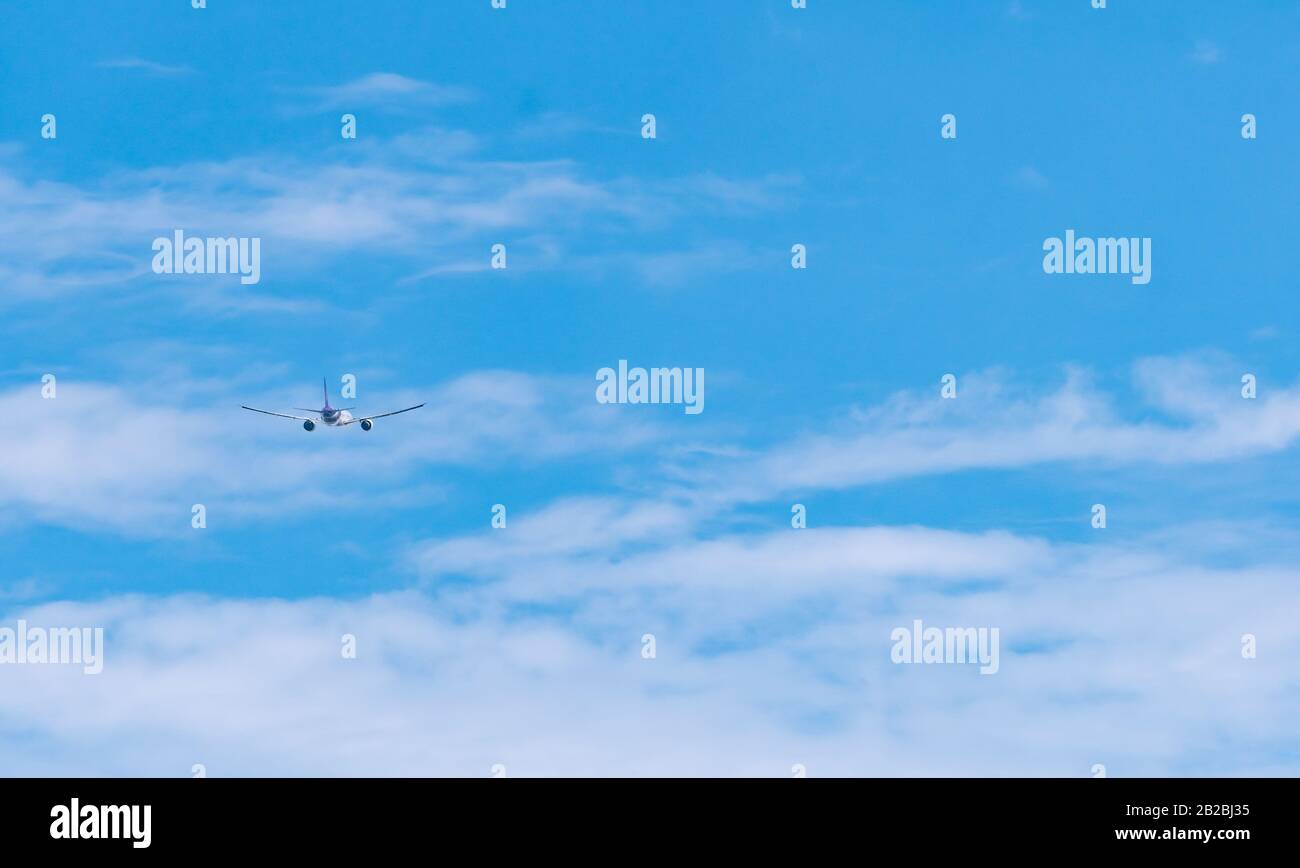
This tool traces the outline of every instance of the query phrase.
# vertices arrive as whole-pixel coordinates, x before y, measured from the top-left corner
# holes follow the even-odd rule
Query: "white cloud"
[[[1300,636],[1288,615],[1300,606],[1300,577],[1292,566],[1256,562],[1230,569],[1208,569],[1181,560],[1164,544],[1054,546],[1005,534],[960,534],[921,528],[843,528],[825,532],[783,530],[745,541],[689,542],[670,530],[655,551],[627,554],[591,569],[592,546],[560,524],[553,528],[579,541],[496,559],[479,582],[354,600],[247,601],[131,597],[7,610],[4,623],[105,626],[107,647],[103,675],[50,666],[0,666],[0,759],[12,773],[182,775],[202,761],[213,775],[485,775],[499,762],[513,775],[788,775],[792,763],[804,763],[812,775],[1085,775],[1099,761],[1113,774],[1296,774],[1291,721],[1299,710],[1289,663],[1300,651]],[[889,631],[915,618],[936,626],[999,626],[1001,671],[982,677],[974,667],[891,665]],[[1259,659],[1242,659],[1239,638],[1248,631],[1260,639]],[[340,659],[340,636],[357,636],[358,659]],[[656,634],[657,659],[641,659],[641,636]],[[603,590],[569,593],[595,577]]]

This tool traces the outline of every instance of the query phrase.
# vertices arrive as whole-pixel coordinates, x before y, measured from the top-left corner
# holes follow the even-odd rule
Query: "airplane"
[[[319,410],[304,408],[292,408],[301,411],[316,414],[316,417],[303,417],[269,411],[244,405],[240,408],[268,415],[302,421],[304,429],[309,432],[314,430],[317,424],[324,424],[329,427],[341,427],[358,423],[363,431],[369,431],[373,428],[375,419],[401,414],[423,407],[423,403],[397,411],[354,417],[349,411],[356,408],[332,408],[329,403],[328,386],[323,379],[325,403],[323,408]]]

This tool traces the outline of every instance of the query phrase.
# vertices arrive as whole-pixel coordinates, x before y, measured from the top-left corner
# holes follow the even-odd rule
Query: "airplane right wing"
[[[316,422],[320,421],[318,417],[302,417],[273,412],[247,406],[242,404],[240,408],[252,411],[282,418],[286,418],[301,421],[309,421]]]

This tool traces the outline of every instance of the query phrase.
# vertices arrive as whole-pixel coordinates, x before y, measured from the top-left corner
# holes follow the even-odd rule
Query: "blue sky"
[[[279,774],[535,774],[790,774],[1033,774],[1297,774],[1300,750],[1284,723],[1297,713],[1296,439],[1300,432],[1293,266],[1298,8],[1282,3],[991,2],[930,4],[839,0],[579,3],[550,0],[390,2],[382,15],[351,3],[117,2],[9,8],[0,42],[0,339],[0,552],[3,619],[107,626],[106,671],[90,678],[53,667],[0,667],[0,772],[50,774]],[[913,621],[1001,628],[1002,671],[890,665],[889,632]],[[261,281],[151,273],[151,241],[181,228],[189,234],[262,238]],[[705,368],[707,410],[595,403],[595,371],[618,363]],[[1152,280],[1043,273],[1042,242],[1065,232],[1152,238]],[[350,372],[367,413],[427,401],[426,409],[360,430],[314,431],[237,408],[309,406]],[[341,633],[358,636],[358,659],[338,659]],[[487,267],[494,243],[509,246],[509,269]],[[808,246],[808,269],[789,267],[794,243]],[[807,505],[808,528],[790,527],[791,504]],[[208,528],[189,527],[193,503],[208,507]],[[507,505],[508,528],[489,528],[494,503]],[[1242,634],[1259,637],[1259,657],[1242,659]],[[357,116],[357,139],[339,137],[344,112]],[[958,398],[940,399],[945,373],[957,375]],[[957,139],[940,138],[943,114],[957,116]],[[1108,506],[1107,528],[1090,526],[1092,504]],[[1258,377],[1258,398],[1240,397],[1244,373]],[[45,373],[58,376],[58,398],[41,399]],[[644,113],[657,115],[658,138],[641,138]],[[1242,114],[1257,116],[1258,138],[1241,137]],[[40,137],[43,114],[57,116],[57,139]],[[90,708],[103,723],[92,732],[74,724]],[[656,635],[658,657],[641,658],[643,634]]]

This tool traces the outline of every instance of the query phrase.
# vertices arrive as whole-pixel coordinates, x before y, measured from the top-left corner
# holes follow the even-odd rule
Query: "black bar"
[[[1099,850],[1182,856],[1198,852],[1228,858],[1254,846],[1286,847],[1300,787],[1294,779],[935,779],[680,780],[214,779],[9,779],[0,781],[0,814],[9,851],[71,855],[156,853],[183,856],[276,852],[324,855],[409,849],[443,860],[462,847],[485,857],[518,853],[534,857],[579,853],[641,860],[656,852],[666,859],[713,849],[793,854],[833,845],[862,855],[900,847],[919,847],[918,853],[1061,854]],[[71,813],[73,798],[86,824],[88,806],[149,805],[149,847],[134,847],[133,826],[117,838],[52,837],[61,805]],[[1209,830],[1209,840],[1192,840],[1187,830]],[[92,809],[96,824],[105,815]]]

